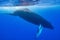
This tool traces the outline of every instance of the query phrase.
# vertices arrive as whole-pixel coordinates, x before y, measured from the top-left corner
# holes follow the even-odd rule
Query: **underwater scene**
[[[49,1],[45,0],[47,1],[42,0],[44,1],[40,0],[42,1],[38,0],[32,0],[34,1],[31,0],[27,0],[29,1],[26,0],[24,3],[24,4],[21,2],[21,5],[20,3],[19,1],[21,0],[17,1],[16,0],[12,2],[12,0],[7,1],[7,0],[6,1],[2,0],[0,0],[0,40],[60,40],[60,1],[58,0],[52,0],[54,1],[50,0],[52,1],[47,0]],[[10,5],[11,3],[11,1],[13,5]],[[27,4],[25,4],[25,2],[27,2]],[[15,3],[16,3],[16,5],[14,5]],[[6,3],[9,2],[8,4]],[[18,4],[20,4],[20,5],[17,5]],[[38,2],[40,3],[37,3]],[[30,4],[31,3],[33,4]]]

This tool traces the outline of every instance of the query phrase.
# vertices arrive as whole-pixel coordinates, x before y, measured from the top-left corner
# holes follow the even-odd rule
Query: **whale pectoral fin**
[[[39,37],[42,31],[43,28],[40,24],[36,37]]]

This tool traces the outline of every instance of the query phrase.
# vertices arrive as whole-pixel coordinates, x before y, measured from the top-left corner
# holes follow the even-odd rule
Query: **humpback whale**
[[[37,36],[39,36],[42,30],[42,27],[46,28],[53,29],[53,28],[52,24],[41,16],[35,13],[28,10],[16,10],[13,14],[9,14],[9,15],[18,16],[31,23],[39,26],[39,29],[37,33]]]

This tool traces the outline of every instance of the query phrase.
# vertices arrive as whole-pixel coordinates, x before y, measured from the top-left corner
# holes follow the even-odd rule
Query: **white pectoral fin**
[[[37,35],[35,36],[39,37],[42,31],[43,28],[40,24]]]

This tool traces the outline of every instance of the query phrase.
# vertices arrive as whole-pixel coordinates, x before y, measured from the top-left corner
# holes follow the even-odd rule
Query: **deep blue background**
[[[21,18],[20,19],[17,15],[17,17],[15,16],[7,15],[5,14],[0,14],[0,40],[60,40],[60,6],[55,6],[53,7],[49,7],[43,8],[37,7],[39,8],[29,8],[30,10],[40,15],[50,22],[51,22],[52,26],[53,24],[54,29],[52,30],[45,28],[43,28],[43,30],[39,38],[36,39],[36,34],[38,27],[38,26],[30,23],[26,21]],[[1,10],[0,12],[1,13]]]

